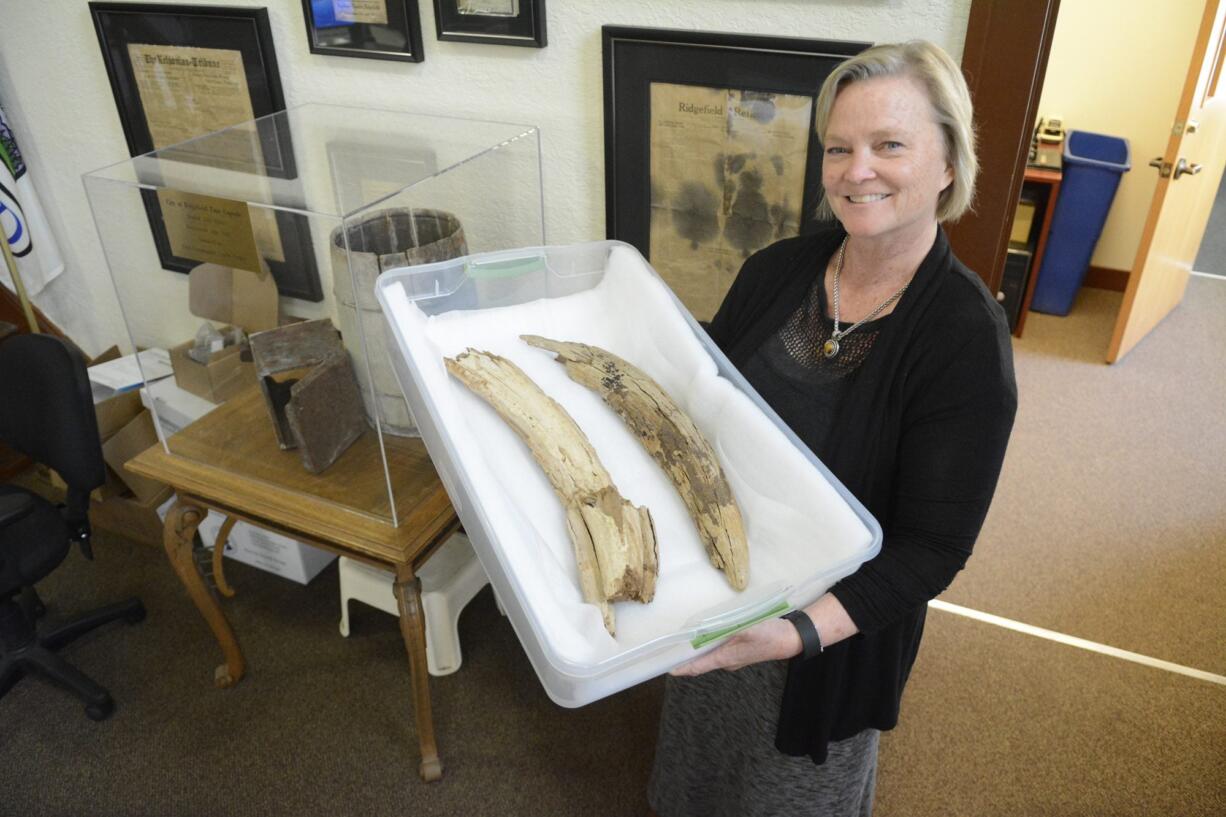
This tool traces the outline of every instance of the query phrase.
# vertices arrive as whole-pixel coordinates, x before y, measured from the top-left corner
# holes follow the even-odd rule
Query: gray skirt
[[[815,765],[810,758],[785,756],[773,746],[787,664],[779,661],[755,664],[734,672],[719,670],[691,678],[668,677],[654,764],[648,791],[649,805],[661,817],[870,817],[875,784],[879,730],[870,729],[848,739],[829,744],[827,763]]]

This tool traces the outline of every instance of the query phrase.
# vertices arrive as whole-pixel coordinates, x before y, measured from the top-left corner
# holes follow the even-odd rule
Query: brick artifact
[[[297,449],[304,466],[314,473],[320,473],[335,461],[364,431],[366,426],[362,402],[352,364],[331,321],[327,318],[291,324],[251,335],[250,346],[258,379],[279,445],[284,450]]]
[[[364,410],[352,364],[347,353],[341,350],[314,367],[300,380],[292,385],[290,398],[285,408],[287,421],[304,466],[313,473],[319,474],[338,459],[343,452],[359,438],[365,429]]]

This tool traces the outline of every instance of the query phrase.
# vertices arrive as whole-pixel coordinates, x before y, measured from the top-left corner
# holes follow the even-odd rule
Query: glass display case
[[[165,349],[172,374],[161,378],[140,355],[145,393],[166,453],[267,483],[269,490],[299,492],[397,526],[414,497],[397,495],[398,472],[420,466],[423,455],[414,420],[388,360],[387,330],[374,291],[381,272],[470,254],[545,244],[538,130],[530,126],[310,103],[88,172],[84,182],[133,350]]]

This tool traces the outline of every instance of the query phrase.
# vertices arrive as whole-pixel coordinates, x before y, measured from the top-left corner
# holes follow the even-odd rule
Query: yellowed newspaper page
[[[649,252],[651,262],[698,320],[712,318],[745,258],[774,241],[799,233],[813,99],[803,96],[653,82],[650,93],[650,145],[651,207]]]
[[[132,43],[128,48],[140,99],[155,148],[162,149],[205,134],[252,120],[254,115],[241,54],[238,50],[156,45]],[[239,127],[195,144],[189,149],[175,152],[176,159],[220,167],[245,169],[260,173],[265,165],[255,127]],[[273,211],[262,208],[250,209],[257,246],[264,257],[279,262],[286,258]]]

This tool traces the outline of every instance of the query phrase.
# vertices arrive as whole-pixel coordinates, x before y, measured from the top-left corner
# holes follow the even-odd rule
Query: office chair
[[[86,632],[119,618],[135,624],[146,616],[142,602],[135,598],[97,610],[42,636],[36,632],[34,604],[29,603],[34,583],[49,575],[64,559],[74,541],[90,559],[89,493],[105,481],[105,468],[89,381],[82,356],[59,338],[36,334],[11,337],[0,344],[0,441],[55,470],[68,486],[65,506],[57,506],[34,493],[12,485],[0,485],[0,698],[25,674],[38,674],[67,688],[83,700],[88,717],[102,721],[113,712],[114,704],[110,694],[54,652]],[[18,597],[24,594],[28,603],[20,604]]]

